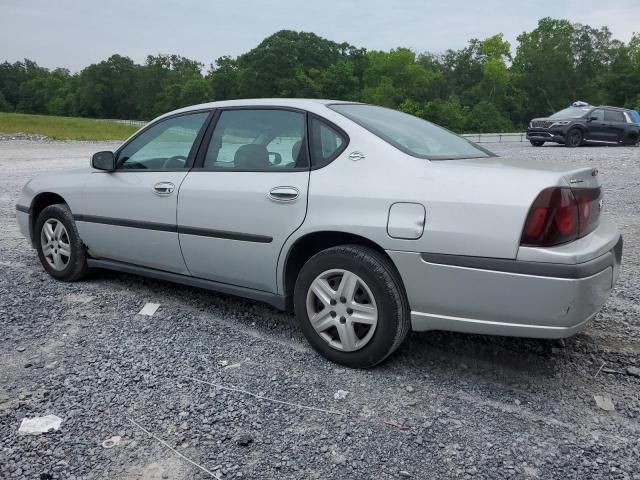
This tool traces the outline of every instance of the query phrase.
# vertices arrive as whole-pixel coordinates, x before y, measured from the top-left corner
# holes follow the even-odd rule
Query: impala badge
[[[358,161],[364,159],[365,157],[366,156],[362,153],[358,151],[354,151],[349,154],[349,158],[354,161]]]

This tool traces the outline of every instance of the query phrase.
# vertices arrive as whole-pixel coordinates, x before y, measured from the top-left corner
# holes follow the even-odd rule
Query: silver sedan
[[[408,331],[445,330],[500,335],[557,338],[573,335],[598,313],[617,279],[623,244],[617,228],[601,214],[602,198],[599,176],[593,168],[572,169],[500,157],[431,123],[397,111],[370,105],[335,101],[264,99],[218,102],[185,108],[159,117],[128,139],[116,152],[96,152],[88,168],[36,177],[25,186],[16,207],[18,224],[37,251],[43,266],[52,277],[65,281],[79,280],[92,266],[133,273],[267,302],[280,309],[293,309],[304,334],[314,348],[330,360],[352,367],[371,367],[388,357],[403,341]]]

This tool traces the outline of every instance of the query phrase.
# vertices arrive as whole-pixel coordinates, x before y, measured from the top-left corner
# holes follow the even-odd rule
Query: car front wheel
[[[565,146],[571,148],[575,148],[580,146],[583,142],[584,137],[582,131],[578,128],[573,128],[567,132],[565,142]]]
[[[86,259],[86,252],[77,230],[71,211],[66,204],[55,204],[44,208],[37,219],[35,228],[36,246],[39,258],[46,271],[54,278],[65,281],[73,281],[78,280],[84,276],[88,269]]]
[[[368,368],[380,363],[395,351],[407,335],[410,325],[408,304],[399,275],[390,260],[375,250],[357,245],[344,245],[323,250],[308,260],[299,273],[294,292],[294,304],[297,318],[304,334],[314,349],[330,360],[352,368]]]

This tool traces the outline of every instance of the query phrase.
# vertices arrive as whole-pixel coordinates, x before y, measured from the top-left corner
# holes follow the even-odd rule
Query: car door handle
[[[279,202],[288,202],[296,200],[299,196],[300,192],[297,188],[289,186],[281,186],[273,188],[269,191],[268,196],[271,200]]]
[[[175,190],[175,186],[173,183],[169,182],[160,182],[156,184],[155,184],[153,188],[154,193],[158,195],[164,196],[169,195]]]

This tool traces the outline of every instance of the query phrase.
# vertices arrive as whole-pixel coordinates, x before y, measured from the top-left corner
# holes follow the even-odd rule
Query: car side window
[[[309,164],[306,143],[305,114],[301,112],[275,109],[240,109],[236,110],[223,110],[220,114],[207,149],[202,168],[220,170],[232,169],[246,171],[281,171],[307,169]]]
[[[605,110],[605,116],[604,114],[605,121],[614,122],[618,122],[622,123],[626,121],[625,120],[623,113],[621,111],[609,110]]]
[[[345,149],[347,140],[343,134],[325,122],[315,117],[311,121],[311,154],[314,167],[320,167],[329,163],[339,155]]]
[[[152,126],[136,137],[121,150],[118,155],[118,169],[127,170],[170,170],[186,168],[186,163],[194,143],[208,116],[208,111],[199,113],[182,115],[163,120]]]
[[[593,110],[590,115],[591,118],[597,121],[604,121],[604,111],[600,109],[596,110]]]

